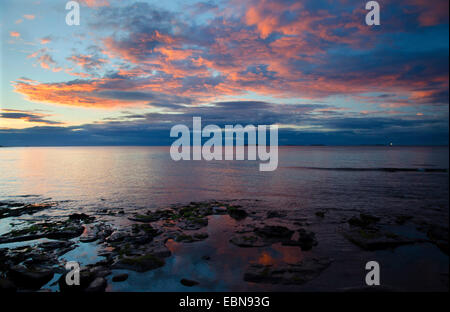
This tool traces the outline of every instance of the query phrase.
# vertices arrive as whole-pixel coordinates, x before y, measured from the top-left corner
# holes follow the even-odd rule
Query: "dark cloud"
[[[300,145],[319,144],[336,145],[385,144],[391,141],[398,145],[448,145],[448,118],[429,117],[410,115],[404,115],[388,117],[371,117],[345,113],[328,115],[335,108],[321,104],[281,104],[258,101],[232,101],[230,102],[217,102],[214,106],[186,107],[180,109],[181,114],[152,113],[136,114],[124,111],[122,117],[104,119],[102,122],[69,127],[37,127],[19,130],[0,130],[0,145],[170,145],[174,140],[169,136],[170,128],[176,124],[183,124],[192,129],[192,117],[202,117],[202,125],[215,124],[221,127],[238,124],[245,125],[280,124],[279,137],[280,145]],[[324,113],[328,118],[322,118]]]
[[[45,115],[40,114],[36,114],[25,112],[19,111],[15,111],[3,110],[7,112],[0,112],[0,118],[11,119],[19,119],[24,120],[28,122],[44,123],[45,124],[52,125],[56,125],[63,124],[63,123],[46,119],[44,117]]]

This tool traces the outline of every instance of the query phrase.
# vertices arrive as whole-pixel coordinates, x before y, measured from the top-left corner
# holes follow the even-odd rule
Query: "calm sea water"
[[[383,283],[403,290],[448,290],[448,257],[432,244],[419,244],[374,252],[363,251],[339,234],[339,228],[349,217],[365,212],[382,217],[383,222],[391,224],[397,215],[411,215],[417,224],[423,222],[448,226],[448,163],[449,147],[279,147],[279,168],[272,172],[260,172],[257,161],[171,161],[168,147],[34,147],[30,148],[0,148],[0,200],[30,202],[53,200],[58,204],[50,211],[43,211],[44,215],[67,214],[73,212],[85,211],[120,226],[127,223],[126,216],[142,209],[161,208],[172,204],[206,200],[259,200],[256,205],[265,205],[264,209],[289,211],[289,218],[293,220],[307,220],[306,227],[316,233],[319,243],[312,251],[304,252],[297,247],[276,245],[264,248],[240,248],[229,243],[229,238],[240,224],[228,216],[211,216],[207,230],[210,238],[194,244],[185,244],[168,241],[168,247],[172,253],[162,268],[144,273],[129,272],[129,281],[122,283],[109,283],[108,290],[139,291],[187,291],[178,281],[188,276],[202,282],[195,291],[262,290],[333,290],[363,285],[364,263],[375,259],[382,264]],[[244,283],[242,277],[247,263],[274,261],[296,261],[308,254],[325,255],[334,259],[333,265],[313,281],[297,287]],[[99,247],[93,244],[82,244],[62,257],[85,264],[99,261],[96,251]],[[424,233],[418,232],[415,224],[408,224],[400,228],[393,227],[394,233],[413,237],[426,238]],[[125,217],[105,216],[100,210],[125,209]],[[0,223],[0,234],[12,230],[9,218]],[[318,211],[327,211],[326,217],[322,219],[313,214]],[[201,259],[202,255],[210,255],[212,260],[207,263]],[[39,218],[38,213],[24,218]],[[51,282],[46,287],[57,291]],[[446,276],[447,284],[441,280]]]
[[[37,195],[55,200],[74,200],[87,208],[99,206],[129,208],[155,208],[174,203],[213,199],[264,199],[286,209],[300,207],[304,209],[327,208],[349,208],[363,205],[368,208],[381,208],[387,205],[420,205],[435,201],[448,202],[448,147],[280,147],[278,169],[272,172],[259,172],[258,161],[173,161],[170,157],[168,147],[23,147],[23,148],[0,148],[0,198],[21,195]]]

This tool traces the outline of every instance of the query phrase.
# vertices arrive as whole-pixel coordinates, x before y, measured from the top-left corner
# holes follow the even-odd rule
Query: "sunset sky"
[[[280,144],[411,144],[448,144],[449,62],[449,31],[448,0],[381,0],[381,26],[365,25],[365,0],[320,1],[256,0],[181,1],[81,0],[81,26],[66,26],[65,0],[4,0],[0,2],[1,60],[0,145],[170,145],[169,129],[172,125],[182,123],[192,127],[192,116],[201,116],[204,124],[277,124],[280,129]]]

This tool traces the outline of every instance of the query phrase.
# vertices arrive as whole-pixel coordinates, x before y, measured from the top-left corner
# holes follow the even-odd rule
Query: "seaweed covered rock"
[[[28,227],[12,231],[0,237],[0,243],[9,243],[14,242],[31,240],[43,238],[56,239],[69,239],[77,237],[81,235],[84,231],[84,227],[80,222],[68,219],[64,221],[44,222],[36,223]]]
[[[24,214],[28,214],[30,215],[40,211],[43,210],[47,209],[51,207],[51,204],[47,203],[26,204],[20,203],[0,203],[0,206],[4,206],[0,208],[0,218],[15,217],[20,216]]]
[[[115,263],[111,266],[115,269],[126,269],[135,271],[140,272],[144,272],[158,268],[164,266],[165,262],[163,259],[150,253],[148,254],[140,255],[131,257],[127,256],[122,257]]]
[[[363,249],[368,250],[379,250],[383,249],[394,248],[403,245],[416,243],[418,240],[406,238],[395,234],[391,232],[382,230],[377,228],[357,228],[355,229],[351,229],[345,232],[344,231],[344,236],[350,241]]]
[[[292,235],[295,232],[283,226],[276,226],[268,225],[261,228],[256,228],[254,231],[257,235],[265,238],[272,239],[289,239]]]

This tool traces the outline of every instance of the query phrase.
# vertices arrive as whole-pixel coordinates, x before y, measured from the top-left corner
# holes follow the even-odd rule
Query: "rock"
[[[130,235],[124,231],[115,231],[105,240],[108,242],[119,242],[123,240]]]
[[[397,235],[393,233],[374,228],[360,228],[358,229],[351,229],[345,233],[344,231],[344,236],[350,241],[363,249],[368,250],[379,250],[398,247],[399,246],[407,244],[412,244],[418,242],[418,240],[409,239]]]
[[[262,228],[256,228],[254,231],[258,236],[265,237],[265,238],[288,239],[291,237],[294,232],[294,231],[282,226],[265,226]]]
[[[124,273],[122,274],[118,274],[113,276],[112,279],[113,282],[120,282],[124,281],[128,279],[128,274]]]
[[[325,217],[325,212],[323,211],[318,211],[314,214],[318,217],[323,218]]]
[[[95,266],[90,269],[91,274],[92,273],[97,277],[105,277],[111,274],[111,269],[110,271],[107,267],[100,265],[99,266]]]
[[[305,259],[297,263],[291,264],[285,263],[274,265],[253,264],[248,267],[244,275],[244,280],[248,282],[259,283],[282,284],[303,284],[317,277],[331,264],[332,260],[327,258],[312,258],[308,259]]]
[[[132,217],[127,218],[133,221],[144,222],[153,222],[157,221],[161,219],[168,219],[173,218],[174,214],[174,211],[167,209],[165,210],[158,210],[154,212],[150,211],[148,211],[144,214],[137,214]]]
[[[46,250],[51,250],[63,248],[66,248],[73,245],[75,243],[68,241],[47,241],[49,242],[44,242],[38,245],[38,247],[43,249]]]
[[[281,212],[275,211],[268,211],[266,215],[266,218],[281,218],[286,217],[286,214]]]
[[[179,227],[184,230],[198,230],[208,225],[208,219],[206,218],[191,217],[187,219],[178,223],[178,227]]]
[[[101,277],[98,277],[94,279],[85,290],[87,292],[104,292],[106,288],[107,284],[107,282],[105,278]]]
[[[8,208],[4,208],[0,209],[0,218],[15,217],[20,216],[24,214],[28,214],[30,215],[42,210],[46,209],[51,207],[51,205],[46,203],[38,204],[28,204],[26,205],[22,203],[8,203],[10,204],[6,204]],[[21,208],[16,208],[19,207]]]
[[[93,242],[97,240],[97,236],[83,236],[79,238],[80,242],[85,243]]]
[[[157,236],[161,234],[162,232],[163,231],[153,228],[151,225],[147,224],[133,224],[132,228],[132,232],[135,233],[143,233],[152,238]]]
[[[227,208],[224,206],[216,206],[212,208],[213,212],[213,214],[226,214],[227,212]]]
[[[164,260],[152,254],[144,254],[146,255],[141,255],[134,257],[123,257],[116,262],[112,267],[115,269],[127,269],[139,272],[144,272],[158,268],[164,266],[165,262]]]
[[[229,206],[227,210],[229,215],[234,219],[237,220],[241,220],[247,217],[248,215],[246,211],[242,209],[239,208],[239,206]]]
[[[164,245],[160,246],[156,246],[149,248],[148,247],[148,251],[156,257],[161,258],[166,258],[171,256],[171,251]]]
[[[53,278],[54,274],[53,270],[45,267],[36,266],[32,267],[26,267],[22,265],[15,265],[10,268],[7,274],[9,279],[16,285],[21,288],[28,289],[33,289],[35,290],[40,288],[50,281]]]
[[[285,241],[284,240],[283,245],[297,246],[300,246],[302,250],[306,251],[312,249],[312,247],[317,245],[318,243],[315,237],[315,233],[310,231],[306,231],[305,229],[300,229],[297,231],[298,235],[298,239],[296,240],[291,240]]]
[[[69,216],[69,220],[86,221],[91,221],[95,219],[95,217],[89,216],[87,214],[83,213],[77,214],[79,213],[74,213]]]
[[[180,280],[180,283],[185,286],[190,287],[194,286],[199,284],[199,282],[192,280],[183,278],[183,279]]]
[[[79,226],[73,226],[64,228],[58,231],[58,230],[48,233],[45,237],[52,239],[69,239],[74,238],[79,236],[83,233],[84,229],[81,225]]]

